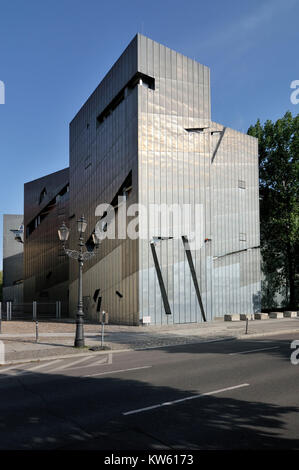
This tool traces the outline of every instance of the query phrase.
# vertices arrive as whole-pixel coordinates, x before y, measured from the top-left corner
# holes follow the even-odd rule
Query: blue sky
[[[290,103],[290,82],[299,79],[299,30],[298,26],[299,4],[298,0],[244,0],[240,1],[156,0],[145,2],[134,0],[50,0],[0,0],[0,79],[6,85],[6,103],[0,106],[0,154],[1,158],[0,211],[0,258],[2,264],[2,213],[23,213],[23,183],[68,166],[68,126],[73,117],[137,32],[141,33],[210,67],[211,75],[212,119],[244,132],[258,118],[275,120],[289,110],[294,114],[299,113],[299,106]]]

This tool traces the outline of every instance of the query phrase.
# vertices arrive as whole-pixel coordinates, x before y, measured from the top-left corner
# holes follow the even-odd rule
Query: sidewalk
[[[245,322],[231,322],[217,321],[208,323],[156,326],[143,326],[137,327],[131,326],[105,325],[105,345],[114,351],[161,347],[165,346],[236,338],[240,339],[277,334],[298,332],[299,340],[299,317],[294,319],[289,318],[269,320],[250,320],[248,326],[248,334],[245,335]],[[35,323],[18,321],[2,322],[2,331],[0,339],[5,344],[5,362],[25,362],[78,354],[96,354],[88,348],[94,347],[98,348],[101,344],[101,326],[97,324],[88,324],[84,325],[86,347],[82,349],[77,349],[73,347],[75,332],[75,322],[68,320],[57,322],[39,322],[39,342],[35,342]]]

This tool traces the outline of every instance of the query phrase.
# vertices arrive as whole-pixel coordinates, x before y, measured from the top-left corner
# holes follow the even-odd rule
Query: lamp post
[[[87,226],[87,222],[83,214],[77,222],[77,227],[79,235],[79,250],[71,250],[66,248],[65,245],[68,240],[70,232],[69,228],[63,222],[62,226],[58,230],[58,236],[63,245],[64,250],[67,256],[74,259],[78,260],[79,273],[78,282],[78,308],[76,318],[76,333],[74,345],[76,347],[84,347],[84,331],[83,326],[84,322],[83,317],[84,317],[83,306],[83,291],[82,287],[83,267],[84,261],[91,259],[95,255],[95,251],[83,251],[84,241],[84,234]],[[98,238],[95,232],[93,232],[92,237],[95,247],[98,248],[100,240]]]

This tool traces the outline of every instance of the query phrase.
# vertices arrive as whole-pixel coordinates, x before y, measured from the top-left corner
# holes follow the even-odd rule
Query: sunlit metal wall
[[[194,267],[193,278],[182,240],[165,240],[157,243],[155,247],[171,315],[166,314],[149,240],[106,240],[93,260],[84,266],[84,297],[85,312],[95,318],[97,314],[98,298],[101,297],[101,309],[108,311],[112,322],[136,324],[148,315],[154,324],[201,322],[203,316],[194,282],[196,278],[205,316],[209,320],[227,313],[250,313],[259,309],[260,284],[257,140],[211,121],[210,100],[210,76],[208,68],[141,35],[137,35],[70,124],[70,212],[71,236],[70,245],[75,246],[77,238],[75,221],[83,212],[89,223],[86,239],[91,235],[97,220],[94,214],[98,204],[111,202],[126,178],[132,171],[132,189],[127,204],[138,202],[146,207],[152,204],[170,204],[181,203],[202,206],[203,215],[201,231],[202,245],[200,249],[191,251]],[[77,299],[77,264],[71,260],[70,271],[70,309],[75,312]],[[120,98],[122,90],[138,72],[142,79]],[[161,236],[159,224],[155,233],[150,235]],[[139,218],[140,225],[147,220]]]
[[[250,313],[260,310],[259,212],[257,140],[211,121],[210,108],[210,76],[208,68],[143,36],[138,36],[138,70],[155,78],[155,90],[139,87],[138,135],[139,139],[139,202],[147,206],[151,204],[191,204],[195,209],[196,203],[203,206],[202,233],[202,248],[191,251],[205,316],[209,320],[227,313]],[[198,322],[204,320],[184,247],[181,239],[170,239],[157,242],[156,250],[171,314],[166,315],[155,265],[148,241],[139,241],[140,270],[139,275],[140,317],[150,316],[151,323],[161,324],[170,323]],[[160,219],[156,232],[148,235],[162,236],[162,225],[164,221]],[[170,226],[168,237],[174,235]],[[182,226],[181,236],[186,235]]]
[[[213,276],[212,278],[213,294],[212,298],[213,312],[215,316],[222,316],[227,313],[252,313],[260,311],[260,257],[259,206],[258,157],[258,145],[256,139],[212,122],[212,127],[220,132],[211,136],[211,210],[212,232],[212,258],[211,263]]]

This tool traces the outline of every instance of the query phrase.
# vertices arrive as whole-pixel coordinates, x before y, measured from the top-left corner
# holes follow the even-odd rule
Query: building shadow
[[[166,347],[156,348],[168,354],[196,354],[202,357],[212,354],[223,356],[224,355],[233,355],[241,357],[249,356],[253,357],[257,354],[259,354],[259,360],[261,354],[267,357],[276,358],[287,362],[291,367],[290,357],[294,349],[291,348],[291,344],[296,334],[292,334],[289,339],[270,339],[261,337],[257,338],[248,336],[248,339],[228,338],[218,341],[217,340],[209,342],[197,342]],[[299,339],[299,332],[297,335],[297,339]]]
[[[261,399],[254,401],[250,400],[245,389],[220,395],[208,396],[125,416],[124,412],[172,400],[176,400],[197,395],[201,390],[192,391],[168,386],[154,385],[155,379],[151,371],[143,374],[143,378],[138,380],[110,377],[78,377],[36,372],[0,380],[0,449],[14,449],[123,450],[202,449],[212,450],[229,449],[261,449],[265,450],[290,449],[299,449],[298,428],[294,434],[294,425],[299,408],[294,406],[280,406]]]

